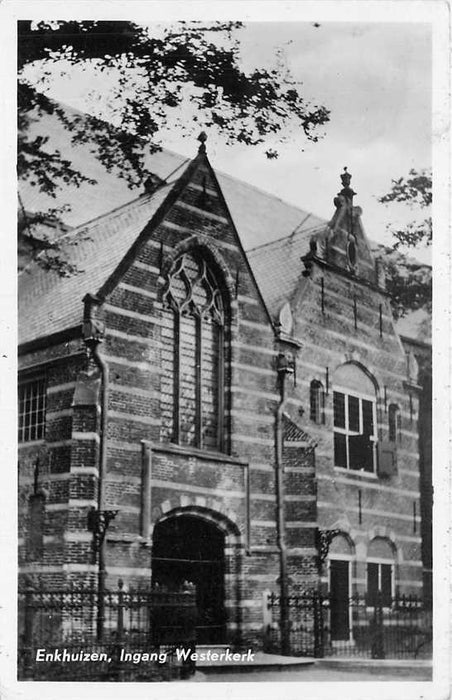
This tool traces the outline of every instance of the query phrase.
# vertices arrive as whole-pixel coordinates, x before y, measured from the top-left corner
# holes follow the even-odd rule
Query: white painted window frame
[[[346,459],[347,467],[345,468],[334,464],[334,469],[339,469],[343,471],[370,474],[376,475],[377,457],[376,452],[378,435],[377,430],[377,423],[376,396],[357,392],[345,387],[339,385],[333,387],[333,398],[335,393],[341,393],[345,396],[344,405],[345,429],[334,425],[334,405],[333,408],[333,433],[339,433],[345,435],[346,437],[360,435],[363,427],[363,414],[362,401],[367,399],[372,405],[373,427],[373,434],[368,437],[373,444],[372,447],[373,467],[372,471],[367,471],[362,468],[358,470],[350,468],[349,449],[349,442],[347,438],[346,443]],[[354,397],[359,400],[359,431],[353,431],[348,428],[349,420],[348,396]]]

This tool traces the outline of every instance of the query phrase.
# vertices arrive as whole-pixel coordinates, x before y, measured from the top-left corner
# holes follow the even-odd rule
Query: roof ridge
[[[247,254],[252,253],[265,247],[268,247],[282,242],[282,241],[291,239],[294,240],[295,236],[300,233],[312,233],[318,230],[322,230],[327,223],[325,220],[325,224],[318,224],[309,228],[297,230],[300,225],[298,223],[294,230],[287,234],[275,240],[260,244],[254,247],[247,250]]]

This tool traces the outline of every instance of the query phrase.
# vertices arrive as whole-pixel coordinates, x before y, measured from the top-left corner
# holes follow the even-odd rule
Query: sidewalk
[[[197,661],[196,668],[207,674],[228,672],[241,673],[245,672],[254,673],[261,671],[275,671],[299,669],[305,666],[314,664],[315,660],[309,657],[295,657],[264,653],[265,652],[254,652],[252,661],[242,661],[232,662],[223,660],[213,661]]]
[[[255,663],[244,665],[202,666],[200,662],[197,666],[197,671],[191,682],[341,682],[383,681],[388,682],[428,682],[432,679],[431,661],[423,659],[411,660],[335,659],[301,659],[297,657],[282,657],[275,655],[255,653]]]

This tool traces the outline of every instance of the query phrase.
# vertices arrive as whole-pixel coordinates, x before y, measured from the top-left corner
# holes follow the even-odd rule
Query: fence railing
[[[432,613],[430,607],[424,606],[421,599],[414,596],[398,596],[386,602],[379,593],[371,603],[365,596],[354,596],[347,600],[338,601],[327,595],[311,590],[288,598],[286,603],[289,610],[289,646],[291,655],[320,657],[331,656],[371,658],[377,659],[430,658],[432,650]],[[268,594],[267,605],[272,620],[265,629],[265,647],[268,652],[279,653],[282,647],[280,625],[280,595]]]
[[[116,591],[106,590],[102,596],[104,621],[101,640],[98,627],[99,596],[94,588],[73,588],[62,590],[44,590],[29,588],[19,592],[18,679],[53,680],[169,680],[174,677],[188,675],[194,670],[189,663],[178,664],[177,648],[195,648],[196,626],[196,595],[193,585],[176,592],[162,589],[144,590],[124,590],[121,580]]]

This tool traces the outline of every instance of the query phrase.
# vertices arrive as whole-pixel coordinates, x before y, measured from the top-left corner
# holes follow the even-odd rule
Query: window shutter
[[[383,441],[378,442],[378,475],[383,478],[387,478],[396,474],[397,469],[396,450],[393,442]]]

